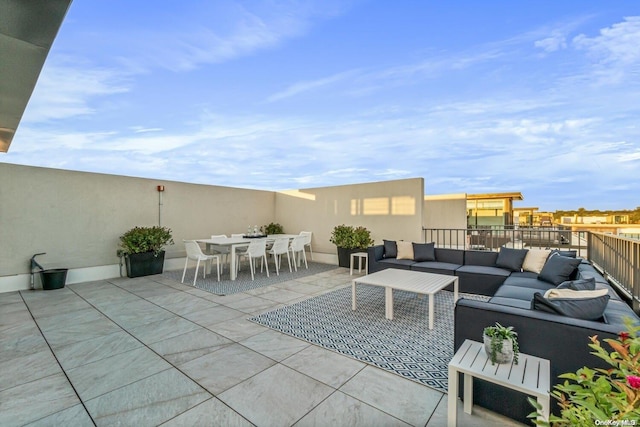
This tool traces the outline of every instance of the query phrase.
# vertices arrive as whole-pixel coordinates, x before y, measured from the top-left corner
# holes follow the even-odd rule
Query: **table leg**
[[[457,406],[458,384],[458,373],[456,369],[450,366],[449,365],[448,372],[448,401],[447,408],[448,406],[447,425],[449,427],[456,427],[457,421]]]
[[[356,310],[356,282],[354,279],[352,282],[352,310]]]
[[[454,305],[456,301],[457,303],[458,298],[459,284],[459,280],[457,276],[454,280]]]
[[[434,317],[434,294],[430,292],[429,297],[429,329],[431,330],[433,329]]]
[[[540,406],[541,404],[541,416],[537,420],[548,421],[550,413],[550,399],[548,394],[547,396],[543,397],[537,397],[537,401]]]
[[[353,271],[354,255],[352,254],[350,254],[350,275],[353,275]]]
[[[231,245],[231,249],[230,254],[231,258],[230,263],[230,280],[236,280],[236,247],[235,245]]]
[[[464,412],[468,414],[472,414],[473,400],[473,376],[469,374],[464,374]]]
[[[385,317],[390,320],[393,320],[393,289],[390,287],[385,287]]]

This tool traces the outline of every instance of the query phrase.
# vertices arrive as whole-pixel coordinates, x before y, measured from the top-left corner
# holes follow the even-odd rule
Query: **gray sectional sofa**
[[[588,346],[590,336],[597,335],[601,338],[615,338],[618,333],[626,329],[625,318],[640,325],[640,318],[616,292],[603,276],[586,260],[575,257],[574,252],[562,251],[542,260],[540,272],[523,269],[524,261],[518,262],[521,257],[527,260],[528,251],[501,248],[499,252],[436,248],[431,244],[414,244],[414,259],[397,259],[388,240],[385,244],[368,248],[369,273],[388,268],[398,268],[459,276],[459,292],[487,295],[492,298],[485,302],[461,298],[455,308],[454,352],[458,349],[466,339],[481,341],[483,328],[498,322],[506,326],[513,326],[518,333],[521,352],[550,360],[552,384],[560,383],[559,374],[573,372],[584,366],[607,368],[602,360],[590,354]],[[530,425],[527,415],[533,411],[525,395],[477,379],[474,383],[474,403]],[[595,289],[606,289],[605,296],[585,302],[579,301],[557,301],[543,298],[545,292],[560,287],[580,286],[585,283]],[[552,400],[552,408],[557,411],[556,404]]]

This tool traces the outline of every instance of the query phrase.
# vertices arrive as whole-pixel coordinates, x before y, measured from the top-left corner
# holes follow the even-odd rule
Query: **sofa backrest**
[[[453,249],[439,248],[435,248],[436,262],[442,262],[455,264],[462,265],[464,264],[464,250]]]
[[[498,256],[498,252],[491,251],[464,250],[464,265],[490,266],[495,266]]]

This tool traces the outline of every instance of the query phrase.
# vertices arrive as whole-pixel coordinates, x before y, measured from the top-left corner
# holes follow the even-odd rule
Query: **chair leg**
[[[196,282],[198,271],[200,261],[198,258],[197,262],[194,277],[193,285],[195,288]],[[203,270],[204,268],[204,263],[203,265]]]
[[[297,273],[297,268],[296,255],[295,251],[292,248],[291,253],[292,255],[294,268]]]
[[[278,254],[274,254],[274,261],[277,275],[279,276],[279,265],[280,255]]]
[[[265,266],[266,274],[267,272],[267,277],[269,277],[269,272],[267,260],[266,254],[264,254],[263,257],[264,262]]]
[[[185,264],[182,277],[181,283],[184,283],[184,280],[186,272],[188,262],[189,258],[187,257],[185,260]]]
[[[289,253],[287,250],[287,256],[288,262],[290,273],[292,272],[291,263],[291,261]]]
[[[309,244],[310,254],[311,259],[313,262],[313,253],[312,249],[311,244]]]
[[[215,258],[216,262],[217,270],[217,277],[218,283],[220,280],[220,275],[221,271],[220,262],[220,258]]]
[[[307,268],[308,270],[308,266],[306,257],[306,253],[304,249],[304,248],[303,246],[302,252],[302,256],[304,260],[306,270]]]
[[[254,280],[254,267],[255,267],[252,263],[252,258],[253,257],[249,256],[249,264],[251,273],[252,281]]]

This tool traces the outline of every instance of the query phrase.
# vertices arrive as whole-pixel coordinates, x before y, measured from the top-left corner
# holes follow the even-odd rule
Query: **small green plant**
[[[284,230],[282,224],[272,222],[267,225],[262,225],[264,226],[260,227],[260,232],[265,235],[282,234],[284,233]]]
[[[625,324],[628,331],[620,332],[617,339],[603,339],[612,352],[604,348],[597,336],[592,336],[588,345],[592,350],[592,354],[607,362],[612,367],[607,369],[582,367],[574,373],[562,373],[559,377],[567,380],[562,384],[557,384],[551,394],[558,402],[560,409],[560,416],[550,414],[549,422],[535,419],[541,414],[541,407],[534,398],[528,400],[537,410],[528,416],[533,419],[536,425],[560,427],[595,425],[634,425],[640,418],[640,326],[636,325],[629,319],[625,319]]]
[[[135,227],[129,230],[120,236],[120,245],[119,254],[125,255],[148,252],[152,251],[156,257],[163,249],[165,245],[174,243],[170,229],[166,227],[154,226],[152,227]]]
[[[355,227],[342,224],[334,227],[330,237],[330,241],[340,248],[351,249],[366,249],[374,243],[369,230],[361,226]]]
[[[519,348],[517,338],[517,332],[515,332],[513,326],[506,327],[497,322],[494,326],[485,327],[482,334],[490,338],[490,342],[491,352],[490,357],[492,364],[496,362],[498,354],[502,353],[503,347],[503,342],[506,340],[510,341],[512,345],[514,356],[513,360],[515,364],[518,364],[519,352]]]

